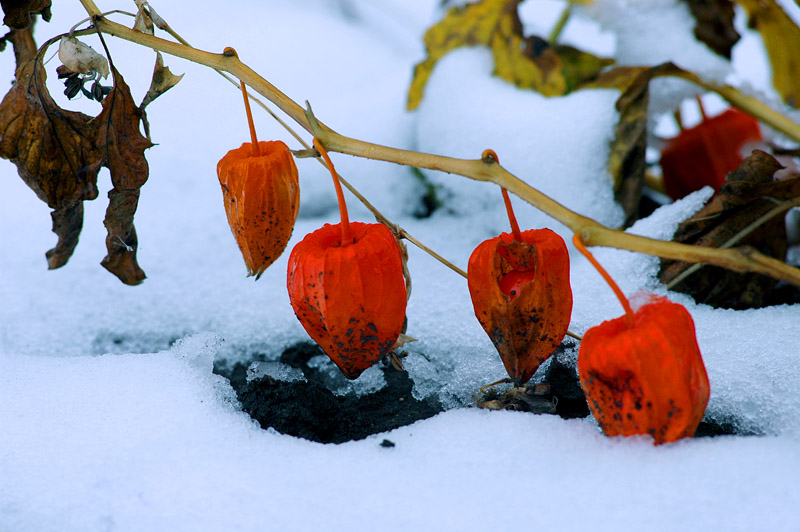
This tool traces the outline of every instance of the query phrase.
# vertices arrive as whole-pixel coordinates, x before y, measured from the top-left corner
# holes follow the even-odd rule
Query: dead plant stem
[[[103,18],[92,0],[80,0],[99,31],[219,70],[224,70],[245,83],[279,108],[298,124],[320,140],[327,150],[405,165],[457,174],[476,180],[494,183],[508,190],[578,233],[586,246],[604,246],[648,254],[670,259],[710,264],[737,271],[751,271],[764,274],[800,286],[800,270],[749,248],[716,249],[650,239],[611,229],[568,209],[532,187],[497,164],[476,160],[459,159],[387,147],[342,136],[315,119],[309,109],[308,113],[295,102],[233,55],[214,54],[136,31]],[[718,93],[739,107],[749,105],[760,110],[759,118],[800,142],[800,126],[732,87],[715,85],[704,81],[694,74],[681,76]]]

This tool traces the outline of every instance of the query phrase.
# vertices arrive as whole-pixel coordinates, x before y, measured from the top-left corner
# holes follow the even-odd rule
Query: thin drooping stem
[[[514,213],[510,198],[506,189],[501,187],[501,191],[503,196],[505,205],[507,212],[513,235],[515,240],[522,241],[522,237],[520,229]]]
[[[516,219],[508,192],[505,188],[501,187],[501,191],[509,220],[513,236],[516,241],[522,241],[522,237],[518,223]],[[483,162],[490,165],[493,164],[499,164],[499,158],[494,150],[486,149],[482,154],[482,158]]]
[[[245,81],[241,81],[239,83],[243,97],[250,134],[252,146],[251,147],[253,157],[260,157],[260,151],[257,137],[247,91]],[[225,47],[223,54],[233,56],[238,58],[237,52],[231,47]]]
[[[701,116],[701,120],[705,122],[708,118],[700,95],[699,95],[695,97],[698,105]]]
[[[628,325],[632,328],[635,322],[635,315],[627,298],[617,284],[610,275],[599,263],[583,244],[579,233],[575,233],[573,237],[573,242],[579,252],[583,254],[590,262],[600,274],[613,291],[624,309]]]
[[[352,240],[349,223],[349,218],[343,191],[333,164],[327,152],[316,137],[313,141],[313,146],[317,149],[324,160],[332,176],[336,192],[341,221],[341,245],[344,246],[352,243]]]
[[[556,45],[559,38],[564,28],[569,20],[572,13],[572,4],[570,3],[565,7],[556,23],[552,29],[548,37],[548,43],[552,46]]]
[[[678,107],[673,113],[673,117],[675,121],[676,124],[681,132],[685,130],[682,113],[680,107]]]
[[[256,133],[255,127],[245,83],[240,81],[241,90],[243,95],[245,108],[251,137],[253,156],[258,157],[260,154],[258,139]]]

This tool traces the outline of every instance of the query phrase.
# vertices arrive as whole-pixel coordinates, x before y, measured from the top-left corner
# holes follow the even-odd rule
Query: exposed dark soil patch
[[[272,427],[279,432],[323,443],[338,443],[365,438],[370,435],[398,428],[435,415],[444,409],[434,397],[419,401],[412,396],[413,382],[406,372],[399,371],[390,366],[382,368],[387,385],[377,392],[360,396],[351,395],[337,396],[325,386],[321,372],[309,366],[308,360],[323,353],[317,346],[309,343],[300,343],[286,350],[280,357],[280,361],[303,371],[306,381],[286,382],[267,377],[247,382],[245,365],[238,364],[228,371],[218,367],[217,372],[229,378],[245,411],[264,428]]]
[[[585,417],[589,415],[589,408],[578,378],[575,367],[565,362],[557,355],[563,348],[563,343],[552,358],[544,378],[544,382],[548,383],[556,404],[556,414],[566,419]]]
[[[306,381],[287,382],[265,377],[247,382],[247,364],[238,363],[231,367],[221,364],[215,365],[215,372],[229,379],[244,410],[264,428],[272,428],[282,433],[324,443],[338,443],[365,438],[370,435],[387,431],[429,418],[444,410],[441,404],[433,397],[419,401],[412,396],[413,382],[406,372],[397,370],[390,365],[381,368],[387,385],[376,392],[359,396],[353,395],[336,395],[329,389],[323,372],[309,365],[309,360],[322,353],[318,346],[304,341],[287,349],[280,356],[280,362],[302,371]],[[589,415],[589,410],[572,361],[565,357],[553,356],[542,381],[547,382],[546,393],[539,392],[514,403],[511,408],[521,410],[554,413],[564,418],[581,418]],[[735,423],[704,421],[697,430],[697,437],[738,434]],[[388,447],[392,445],[388,439],[381,444]],[[485,399],[496,399],[490,393]],[[497,392],[497,398],[502,397],[502,392]],[[546,408],[548,402],[552,404],[552,408]]]
[[[576,344],[568,338],[556,350],[547,363],[540,385],[532,381],[520,387],[512,388],[508,386],[488,389],[484,395],[478,399],[478,406],[490,409],[503,409],[530,412],[540,414],[555,414],[566,419],[585,417],[589,415],[589,408],[579,382],[574,359],[562,356],[567,350],[574,349]]]

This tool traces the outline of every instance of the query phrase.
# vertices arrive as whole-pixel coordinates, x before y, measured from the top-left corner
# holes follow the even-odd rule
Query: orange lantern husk
[[[541,364],[557,349],[568,330],[572,307],[568,251],[562,237],[548,229],[534,229],[520,232],[507,191],[501,188],[512,231],[487,240],[478,245],[469,258],[467,275],[468,287],[477,319],[497,349],[506,370],[516,386],[527,383]],[[493,164],[499,162],[496,153],[487,149],[483,154],[484,163]]]
[[[580,251],[585,254],[609,283],[625,309],[625,315],[591,328],[583,335],[578,355],[578,373],[590,410],[605,434],[609,436],[651,435],[657,445],[693,436],[703,417],[710,395],[709,382],[697,341],[692,317],[683,306],[651,293],[637,310],[633,309],[619,288],[585,248],[576,234],[573,240]]]
[[[468,263],[468,286],[476,317],[494,344],[509,375],[517,385],[523,384],[531,378],[541,364],[555,351],[567,333],[572,309],[572,296],[569,280],[569,260],[567,248],[562,238],[550,229],[534,229],[521,232],[521,240],[516,240],[510,232],[482,242],[473,252]]]
[[[762,140],[758,121],[747,113],[734,109],[729,109],[714,117],[706,118],[703,111],[703,121],[693,128],[684,130],[676,137],[670,140],[662,151],[660,160],[665,190],[672,199],[679,199],[708,185],[718,191],[724,184],[728,173],[736,169],[744,159],[741,151],[745,144]]]
[[[291,303],[296,315],[306,331],[349,379],[356,379],[361,373],[394,349],[404,325],[407,296],[401,248],[392,232],[384,224],[350,223],[341,185],[329,156],[318,140],[314,138],[314,146],[324,159],[333,179],[340,211],[341,223],[334,225],[327,224],[306,236],[291,252],[288,265],[287,286]]]
[[[294,247],[289,258],[287,285],[292,306],[299,320],[307,332],[348,378],[355,379],[366,369],[392,351],[403,327],[407,297],[400,247],[389,229],[385,225],[350,222],[352,242],[341,245],[341,224],[326,225],[308,235]]]
[[[291,236],[299,208],[299,184],[298,173],[292,154],[282,141],[258,142],[245,82],[240,82],[251,139],[251,143],[244,143],[240,148],[229,151],[217,164],[217,174],[221,185],[227,218],[245,262],[249,276],[255,275],[257,279],[284,251]],[[236,56],[235,50],[226,47],[225,54]]]
[[[228,221],[244,259],[249,275],[260,276],[284,251],[292,234],[299,207],[299,186],[298,173],[293,157],[286,144],[280,141],[260,141],[255,156],[252,143],[244,143],[240,148],[229,151],[218,164],[217,172],[222,189],[225,208]]]

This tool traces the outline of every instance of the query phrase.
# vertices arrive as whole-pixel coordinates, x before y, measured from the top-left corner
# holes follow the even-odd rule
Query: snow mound
[[[491,51],[481,48],[463,48],[452,51],[438,62],[425,88],[425,95],[416,113],[416,148],[421,151],[477,160],[486,148],[494,149],[505,168],[545,194],[576,211],[611,226],[622,223],[622,211],[614,201],[612,180],[606,169],[610,143],[618,117],[614,104],[620,93],[615,90],[579,91],[564,97],[548,98],[532,91],[521,90],[491,74],[493,67]],[[481,213],[484,225],[487,221],[506,230],[507,220],[503,223],[502,199],[496,186],[432,172],[425,172],[437,186],[447,209],[463,216]],[[520,224],[529,227],[555,226],[551,218],[526,208],[517,214]]]

